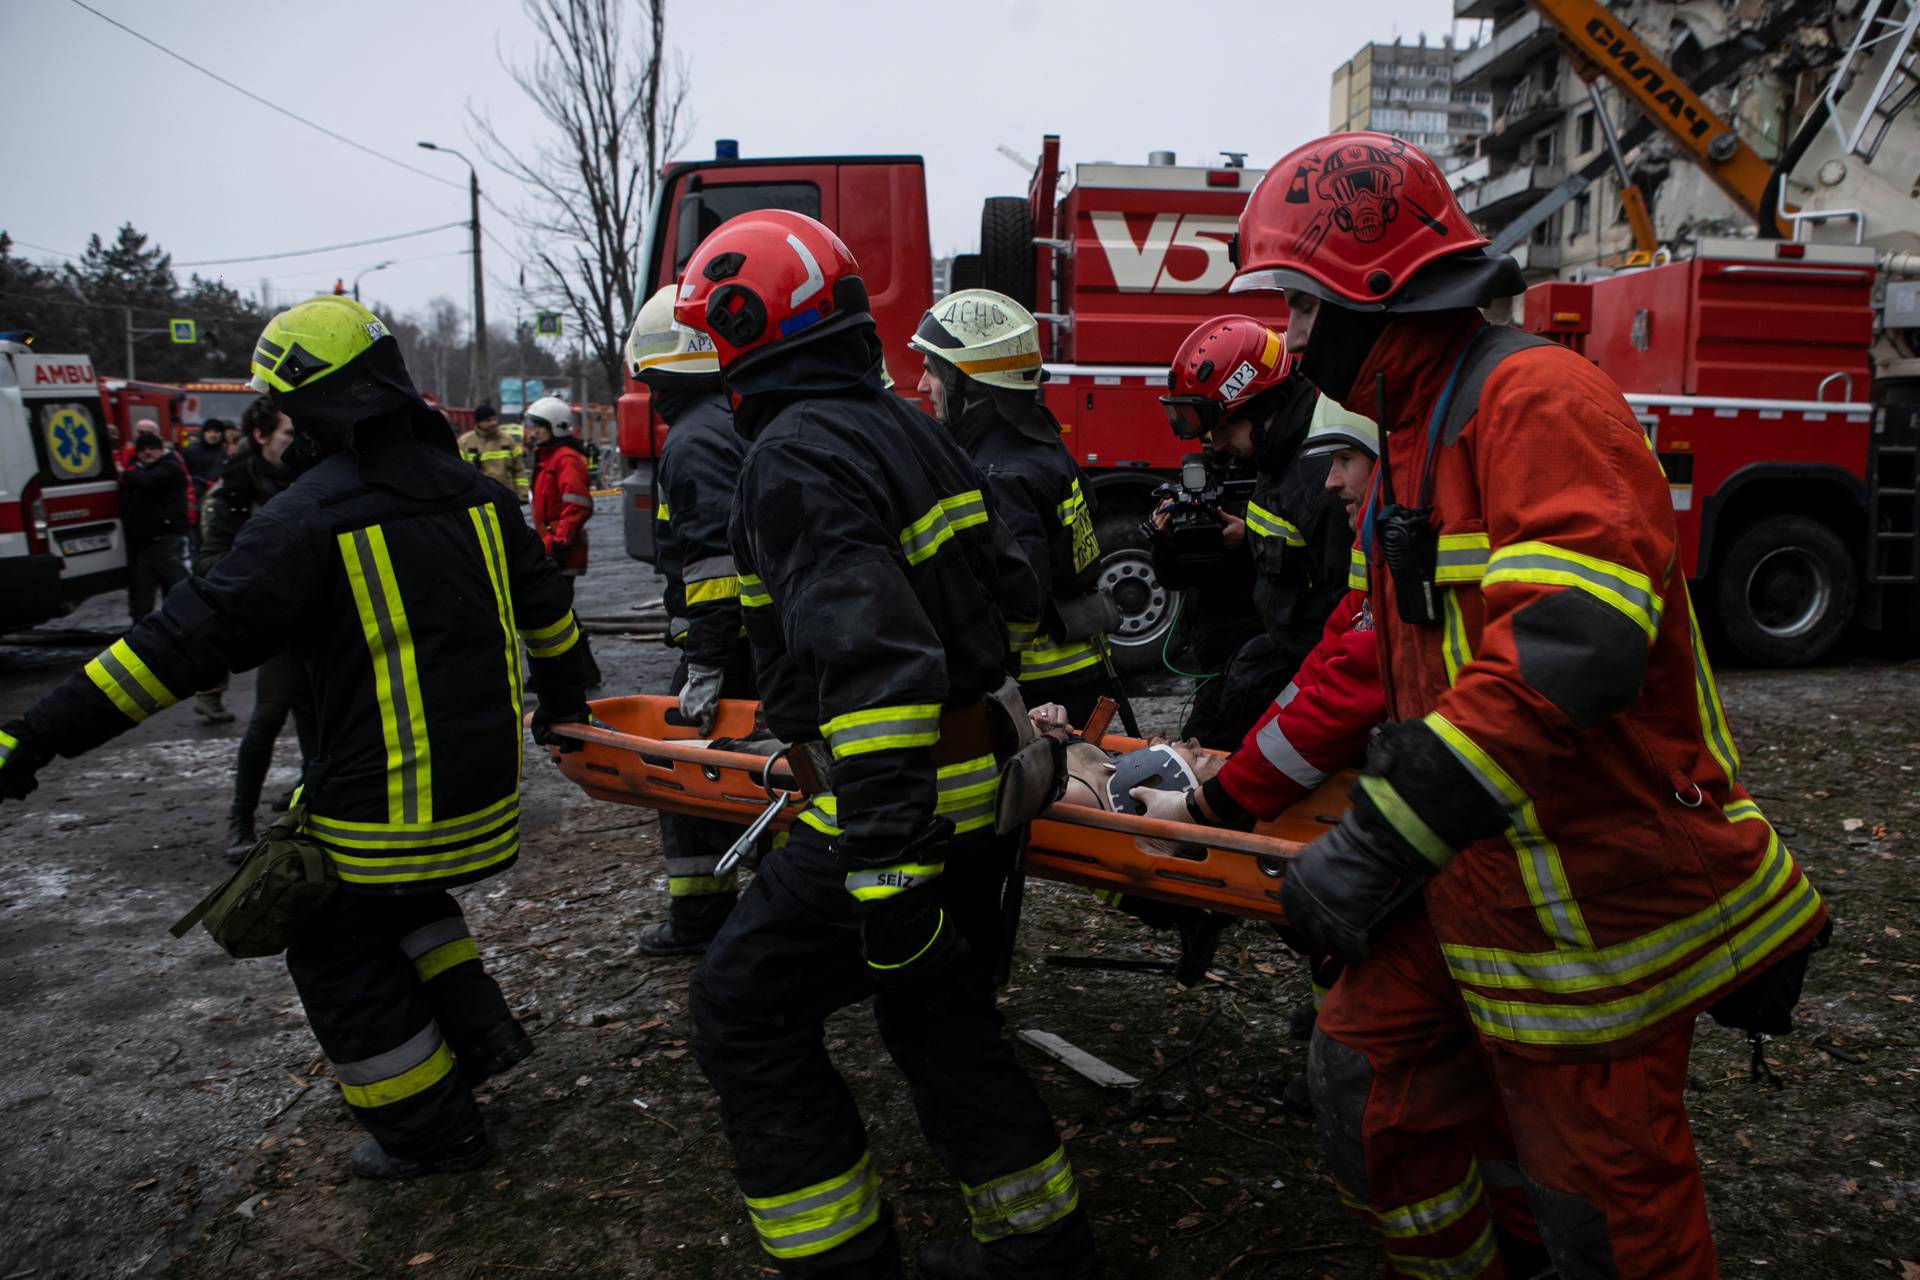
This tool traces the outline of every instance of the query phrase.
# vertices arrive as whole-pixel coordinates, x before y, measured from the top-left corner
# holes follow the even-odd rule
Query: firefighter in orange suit
[[[1378,421],[1385,444],[1354,554],[1353,585],[1370,593],[1388,716],[1341,822],[1287,869],[1282,903],[1300,941],[1349,962],[1321,1011],[1309,1061],[1314,1100],[1331,1168],[1349,1205],[1379,1229],[1396,1276],[1534,1275],[1516,1264],[1534,1230],[1562,1280],[1713,1277],[1717,1269],[1682,1090],[1697,1013],[1757,1033],[1783,1030],[1811,952],[1827,932],[1823,903],[1747,791],[1679,567],[1667,485],[1635,416],[1610,378],[1574,352],[1485,323],[1478,308],[1524,288],[1512,259],[1488,253],[1427,155],[1387,135],[1351,132],[1309,143],[1270,169],[1240,218],[1236,290],[1286,291],[1289,347],[1324,394]],[[1417,894],[1425,911],[1395,909]]]

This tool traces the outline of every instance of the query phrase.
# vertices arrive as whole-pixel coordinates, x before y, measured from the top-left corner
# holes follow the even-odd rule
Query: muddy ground
[[[735,1193],[714,1102],[686,1046],[687,962],[641,958],[632,938],[665,910],[665,879],[650,813],[586,801],[529,747],[524,854],[517,870],[462,894],[481,951],[538,1039],[539,1054],[486,1091],[499,1158],[483,1171],[392,1188],[347,1180],[342,1159],[357,1137],[277,961],[231,962],[201,933],[174,942],[165,928],[227,869],[219,854],[236,726],[205,728],[182,706],[81,761],[54,765],[30,804],[0,807],[0,1280],[129,1276],[751,1277],[767,1271]],[[1745,1039],[1702,1021],[1693,1063],[1691,1100],[1724,1274],[1731,1277],[1920,1277],[1920,1160],[1913,1109],[1920,1076],[1920,908],[1910,864],[1920,832],[1920,660],[1855,655],[1818,671],[1725,671],[1722,686],[1754,790],[1834,908],[1837,944],[1814,967],[1798,1033],[1769,1046],[1778,1089],[1750,1081]],[[1164,971],[1065,967],[1058,956],[1167,961],[1170,946],[1061,885],[1035,885],[1005,1009],[1011,1028],[1046,1028],[1146,1081],[1135,1091],[1103,1090],[1023,1046],[1071,1150],[1112,1276],[1350,1278],[1376,1274],[1374,1244],[1339,1213],[1308,1123],[1287,1113],[1275,1095],[1305,1058],[1287,1018],[1308,992],[1300,967],[1267,931],[1245,926],[1228,934],[1219,983],[1182,993]],[[863,1008],[830,1026],[835,1056],[863,1102],[873,1147],[907,1242],[965,1231],[962,1201],[921,1140]],[[609,613],[659,592],[650,572],[619,557],[618,514],[603,500],[581,613]],[[0,721],[86,660],[92,648],[0,647]],[[595,643],[611,692],[663,688],[669,664],[659,645],[604,637]],[[96,600],[65,625],[109,630],[125,621],[123,603]],[[1167,685],[1145,703],[1148,720],[1170,721],[1182,695]],[[252,680],[240,677],[229,701],[245,715]],[[293,778],[283,759],[269,793]]]

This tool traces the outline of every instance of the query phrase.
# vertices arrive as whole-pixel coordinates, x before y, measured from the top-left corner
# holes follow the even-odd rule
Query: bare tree
[[[478,141],[487,159],[527,188],[527,198],[515,215],[534,270],[533,291],[563,300],[608,386],[616,395],[621,383],[625,329],[638,307],[644,256],[640,240],[662,164],[683,142],[690,123],[686,116],[687,70],[684,59],[669,56],[665,43],[665,0],[522,0],[537,35],[534,51],[518,62],[502,52],[500,62],[555,134],[526,153],[506,143],[484,111],[470,111]],[[640,28],[629,41],[626,26],[629,8],[638,16]]]

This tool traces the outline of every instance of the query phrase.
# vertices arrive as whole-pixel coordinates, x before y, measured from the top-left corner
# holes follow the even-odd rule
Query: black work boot
[[[1182,987],[1191,988],[1203,981],[1216,955],[1220,937],[1235,919],[1230,915],[1198,909],[1183,912],[1177,924],[1182,950],[1175,971],[1176,980]]]
[[[517,1020],[510,1017],[492,1025],[478,1040],[457,1053],[462,1080],[470,1088],[506,1071],[533,1054],[536,1046]]]
[[[239,865],[259,842],[252,813],[230,812],[228,822],[226,859],[230,864]]]
[[[724,924],[737,899],[737,892],[721,893],[671,899],[667,921],[647,926],[638,934],[638,946],[643,955],[666,956],[704,953]]]
[[[916,1257],[916,1276],[921,1280],[992,1280],[1003,1272],[993,1267],[986,1248],[974,1238],[934,1241],[922,1247]],[[1093,1257],[1089,1254],[1047,1271],[1048,1275],[1063,1280],[1085,1280],[1093,1274]]]
[[[430,1158],[418,1159],[396,1156],[388,1152],[374,1139],[369,1137],[356,1146],[350,1154],[348,1163],[352,1175],[373,1180],[402,1180],[438,1173],[461,1172],[477,1168],[487,1162],[492,1153],[484,1132],[477,1132]]]

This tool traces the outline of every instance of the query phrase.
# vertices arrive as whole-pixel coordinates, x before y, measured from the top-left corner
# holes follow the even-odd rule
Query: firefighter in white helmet
[[[737,571],[729,540],[729,522],[746,442],[736,433],[711,338],[673,322],[674,285],[662,287],[641,307],[626,344],[630,375],[650,391],[652,409],[669,425],[656,476],[656,567],[666,583],[667,643],[682,653],[672,680],[682,718],[710,734],[720,697],[757,699],[751,653],[742,628]],[[669,918],[640,931],[639,949],[651,955],[703,952],[724,923],[737,898],[738,874],[717,875],[716,866],[739,832],[732,824],[661,814],[670,896]]]
[[[530,501],[530,519],[550,558],[559,563],[570,587],[587,569],[589,548],[587,527],[594,510],[585,449],[574,434],[574,411],[567,401],[549,395],[533,402],[524,412],[522,422],[527,444],[536,454]],[[589,674],[588,688],[596,687],[602,682],[583,631],[580,638]]]
[[[1001,293],[970,288],[946,296],[927,310],[909,344],[926,359],[919,387],[936,415],[984,474],[996,510],[1013,533],[1048,599],[1038,625],[1013,623],[1009,643],[1018,654],[1021,693],[1028,706],[1061,703],[1074,724],[1083,724],[1109,683],[1103,661],[1106,634],[1119,620],[1112,599],[1096,590],[1099,554],[1090,499],[1078,468],[1060,440],[1060,425],[1041,401],[1042,361],[1035,319],[1023,306]]]

